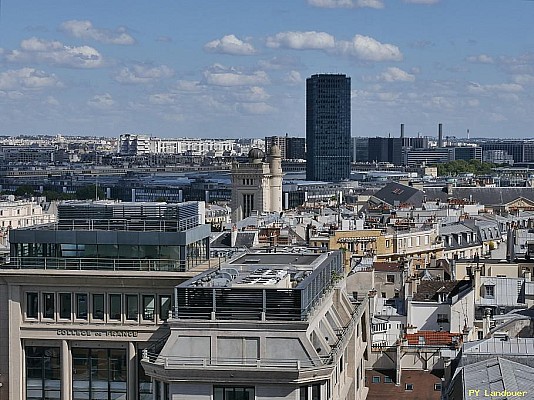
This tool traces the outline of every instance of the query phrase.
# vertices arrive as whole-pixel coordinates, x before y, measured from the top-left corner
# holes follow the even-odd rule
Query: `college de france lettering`
[[[138,337],[138,331],[128,331],[108,330],[98,331],[79,329],[57,329],[57,336],[66,336],[89,337]]]

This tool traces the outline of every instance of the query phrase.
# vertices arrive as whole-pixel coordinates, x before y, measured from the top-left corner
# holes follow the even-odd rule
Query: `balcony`
[[[3,269],[29,269],[52,270],[96,270],[119,271],[156,271],[179,272],[186,272],[185,261],[170,259],[142,259],[102,258],[63,258],[41,257],[10,257],[8,262],[0,267]]]

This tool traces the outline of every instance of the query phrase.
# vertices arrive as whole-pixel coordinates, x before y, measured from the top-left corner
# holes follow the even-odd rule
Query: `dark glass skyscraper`
[[[307,180],[318,181],[330,181],[334,182],[350,178],[350,168],[351,152],[350,148],[351,132],[351,89],[350,78],[342,74],[317,74],[307,79],[306,86],[306,121],[307,169],[306,174]]]

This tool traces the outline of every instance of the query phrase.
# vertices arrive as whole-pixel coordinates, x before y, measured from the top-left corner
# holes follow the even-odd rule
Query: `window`
[[[155,296],[153,295],[144,295],[143,298],[143,319],[146,320],[153,321],[154,319],[155,305]]]
[[[60,293],[59,296],[59,317],[62,319],[71,319],[72,307],[72,297],[71,293]]]
[[[38,293],[32,292],[28,292],[26,295],[26,317],[29,318],[38,318],[38,310],[39,312],[38,303]]]
[[[159,317],[161,321],[165,321],[169,318],[169,314],[171,301],[171,297],[167,295],[163,295],[159,296],[159,310],[160,312]]]
[[[405,390],[408,391],[413,391],[413,384],[409,383],[406,383],[405,386]]]
[[[53,347],[43,347],[25,346],[26,382],[26,393],[29,393],[27,398],[36,399],[60,399],[60,388],[61,370],[60,349]]]
[[[393,381],[391,377],[387,376],[385,376],[384,379],[384,383],[393,383]]]
[[[388,248],[390,247],[390,242],[391,241],[387,240],[385,242],[385,247]]]
[[[390,274],[388,274],[387,277],[387,283],[394,283],[395,281],[395,276]]]
[[[109,319],[116,320],[121,320],[122,308],[122,304],[121,297],[123,297],[119,294],[110,294],[109,297]]]
[[[442,387],[441,383],[438,383],[434,384],[434,391],[441,391]]]
[[[449,322],[448,315],[446,314],[437,314],[437,322],[440,323],[447,323]]]
[[[485,290],[485,297],[488,298],[494,298],[494,286],[492,285],[486,285],[484,286]]]
[[[55,304],[54,293],[43,293],[43,318],[48,318],[53,319],[55,315]]]
[[[138,319],[139,310],[138,295],[133,295],[130,294],[126,295],[126,306],[127,308],[126,319],[131,321],[132,320],[137,321]]]
[[[386,298],[387,296],[386,297],[386,292],[381,292],[381,296],[382,298]]]
[[[87,294],[83,294],[77,293],[76,296],[76,319],[87,320],[88,310],[87,298]]]
[[[300,389],[300,395],[299,400],[308,400],[308,387],[306,386],[301,386]]]
[[[104,320],[104,295],[102,294],[93,294],[92,297],[92,318],[96,320]]]
[[[381,381],[381,380],[380,376],[373,376],[372,379],[372,383],[380,383]]]
[[[255,389],[252,387],[230,387],[214,386],[214,391],[213,400],[255,400]]]

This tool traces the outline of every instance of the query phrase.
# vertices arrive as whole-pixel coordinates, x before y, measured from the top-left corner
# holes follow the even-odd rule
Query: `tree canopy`
[[[494,164],[473,159],[468,161],[462,160],[456,160],[446,163],[441,164],[437,164],[438,172],[438,176],[455,176],[464,173],[472,173],[476,175],[483,175],[491,173]]]

